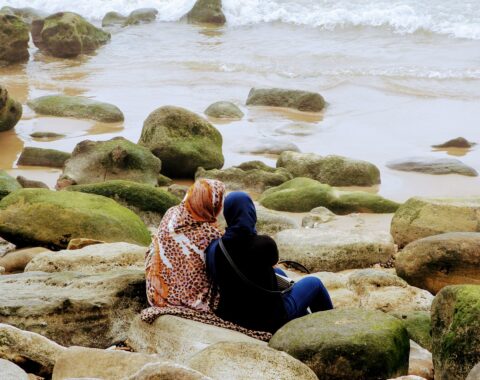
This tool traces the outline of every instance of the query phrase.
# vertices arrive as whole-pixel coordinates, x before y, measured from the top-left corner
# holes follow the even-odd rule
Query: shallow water
[[[421,29],[410,32],[380,23],[380,26],[344,25],[332,29],[276,22],[241,25],[233,21],[219,29],[187,25],[181,22],[159,22],[114,30],[111,43],[98,50],[97,54],[72,60],[62,60],[44,56],[32,47],[30,61],[26,64],[0,69],[0,80],[21,103],[38,96],[57,93],[87,96],[118,105],[125,115],[125,123],[109,125],[87,121],[36,116],[27,106],[22,119],[13,132],[0,134],[0,167],[33,179],[41,179],[53,186],[59,170],[16,168],[15,162],[23,146],[34,146],[71,151],[78,142],[85,139],[104,140],[120,135],[137,142],[143,121],[152,110],[163,105],[179,105],[201,114],[208,105],[221,99],[236,102],[246,114],[243,120],[226,123],[213,122],[223,135],[226,167],[253,159],[260,159],[270,164],[276,162],[273,157],[239,153],[263,139],[293,142],[304,152],[342,155],[374,162],[382,171],[382,185],[370,190],[399,201],[415,196],[459,196],[480,195],[480,179],[455,175],[437,176],[393,171],[384,166],[388,160],[410,156],[450,157],[459,159],[480,171],[480,147],[469,150],[437,151],[430,146],[460,136],[480,143],[480,38],[460,38]],[[321,115],[304,114],[292,111],[263,108],[248,108],[243,105],[252,86],[296,88],[321,92],[329,104]],[[50,141],[34,140],[28,135],[35,131],[48,131],[66,134],[66,138]],[[231,2],[225,2],[230,8],[226,19],[233,20],[234,9]]]

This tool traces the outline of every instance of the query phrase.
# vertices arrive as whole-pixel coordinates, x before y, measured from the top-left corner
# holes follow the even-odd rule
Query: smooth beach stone
[[[203,178],[216,179],[224,182],[228,190],[242,190],[247,189],[261,193],[266,189],[272,187],[277,186],[292,179],[292,175],[284,169],[277,169],[269,167],[263,164],[263,166],[259,165],[256,167],[246,167],[246,169],[242,169],[241,167],[233,167],[226,169],[218,169],[206,170],[202,168],[198,168],[195,175],[196,180]]]
[[[434,294],[438,293],[444,286],[462,284],[475,284],[480,285],[480,233],[474,232],[452,232],[428,237],[417,240],[409,244],[397,255],[395,265],[397,273],[409,283],[415,286],[428,290]]]
[[[239,332],[170,315],[159,316],[152,324],[142,321],[138,315],[133,321],[128,332],[127,343],[134,351],[153,354],[157,354],[165,360],[171,360],[178,363],[185,363],[191,357],[205,348],[219,342],[244,342],[256,344],[265,346],[265,343],[250,337]]]
[[[17,181],[14,177],[10,176],[6,171],[2,170],[0,170],[0,200],[4,198],[4,197],[17,190],[20,190],[22,187]]]
[[[176,363],[161,362],[159,363],[150,363],[145,365],[137,372],[124,380],[198,380],[213,380],[212,378],[205,376],[199,372]]]
[[[184,16],[190,24],[191,23],[206,24],[223,25],[227,22],[224,14],[222,10],[222,0],[197,0],[195,4],[191,10]]]
[[[144,266],[146,247],[122,242],[117,243],[109,243],[89,245],[79,249],[54,252],[48,251],[35,255],[25,268],[25,272],[63,272],[70,271],[78,273],[91,274],[101,273],[119,269],[135,269],[142,270]]]
[[[336,215],[327,208],[322,206],[321,207],[317,207],[311,210],[308,215],[302,218],[302,227],[309,228],[315,228],[320,225],[331,221],[335,219]]]
[[[122,241],[146,246],[150,244],[150,233],[140,218],[131,211],[112,200],[102,196],[64,191],[57,192],[44,189],[21,189],[7,196],[0,201],[0,236],[20,247],[36,245],[56,249],[63,249],[67,247],[69,241],[74,238],[89,238],[111,242]]]
[[[224,101],[220,101],[212,104],[203,112],[208,116],[213,118],[226,119],[240,119],[245,115],[238,106],[231,102]]]
[[[423,348],[416,343],[412,340],[410,340],[410,344],[409,367],[408,374],[412,376],[420,376],[421,379],[434,380],[434,372],[432,356],[431,352]]]
[[[23,188],[40,188],[49,189],[48,185],[40,181],[32,180],[30,180],[25,177],[21,176],[17,176],[16,180],[22,187]]]
[[[58,344],[39,334],[23,330],[7,324],[0,323],[0,357],[15,359],[19,357],[31,360],[33,362],[38,364],[51,374],[56,359],[66,348]]]
[[[150,114],[145,121],[138,144],[151,150],[162,162],[162,174],[175,178],[183,177],[193,178],[197,169],[202,167],[208,170],[222,168],[224,161],[222,150],[222,136],[218,130],[204,119],[192,112],[180,107],[166,106],[157,109]]]
[[[3,379],[10,380],[29,380],[29,378],[26,372],[21,368],[15,364],[9,361],[0,358],[0,375]]]
[[[61,58],[72,58],[81,54],[90,53],[110,41],[110,34],[96,27],[87,21],[81,16],[75,13],[69,12],[60,12],[51,15],[43,19],[33,21],[32,26],[32,38],[35,46],[44,52],[53,56]]]
[[[35,247],[31,248],[28,248],[12,251],[0,258],[0,266],[5,268],[6,272],[10,273],[15,272],[23,272],[25,268],[32,259],[42,253],[52,252],[47,249],[42,247]]]
[[[131,25],[135,25],[143,23],[149,23],[155,21],[156,18],[158,14],[158,10],[154,8],[142,8],[135,10],[130,13],[124,23],[124,26]]]
[[[466,139],[462,137],[459,137],[452,139],[445,142],[441,144],[433,145],[432,146],[432,147],[437,148],[470,148],[476,144],[471,142],[470,142]]]
[[[401,159],[388,162],[386,166],[391,169],[410,172],[417,172],[436,175],[451,174],[456,174],[468,176],[478,176],[477,171],[473,168],[468,166],[459,160],[458,159],[446,158],[416,157],[411,157],[413,158]]]
[[[270,210],[265,208],[261,206],[256,207],[257,214],[257,218],[256,229],[259,234],[265,234],[271,236],[283,230],[288,229],[292,229],[300,227],[298,222],[294,219],[287,216],[282,213]]]
[[[432,349],[431,324],[430,307],[427,311],[421,311],[417,310],[411,311],[395,311],[389,312],[389,314],[401,320],[408,332],[410,339],[429,351]],[[431,301],[433,301],[433,297],[432,295]]]
[[[285,353],[271,348],[250,343],[226,342],[221,342],[210,346],[193,356],[188,362],[189,366],[215,379],[225,379],[238,380],[245,379],[268,380],[272,379],[279,380],[317,380],[315,373],[308,367],[300,361]]]
[[[317,126],[313,124],[301,123],[292,123],[279,127],[275,129],[275,133],[282,135],[303,136],[309,136],[314,134],[318,130]]]
[[[25,147],[22,152],[17,162],[17,165],[40,166],[49,167],[62,168],[67,160],[71,157],[70,153],[52,149],[48,149],[33,147]]]
[[[480,360],[480,285],[455,285],[445,287],[437,294],[432,305],[432,351],[436,380],[464,380],[470,371]]]
[[[2,47],[0,50],[0,63],[9,64],[27,61],[29,57],[28,47],[29,37],[29,25],[20,18],[15,15],[5,14],[0,12],[0,46]]]
[[[286,151],[300,152],[300,150],[297,145],[293,143],[288,141],[284,141],[273,139],[260,139],[254,143],[250,142],[250,143],[240,148],[239,151],[241,153],[262,154],[275,155],[279,155]]]
[[[71,185],[81,185],[116,180],[124,180],[131,181],[153,186],[158,185],[158,177],[162,164],[160,160],[156,157],[146,148],[133,143],[121,137],[117,137],[110,140],[104,141],[97,141],[85,140],[76,145],[69,160],[65,164],[62,174],[57,182],[57,188],[62,188]]]
[[[127,20],[127,16],[123,16],[123,15],[117,12],[112,11],[107,13],[106,13],[102,20],[102,27],[108,27],[117,25],[119,26],[123,26]]]
[[[21,104],[9,96],[7,89],[0,84],[0,132],[7,131],[15,127],[21,117],[23,112],[23,108]]]
[[[30,331],[38,333],[64,346],[78,345],[88,347],[104,348],[126,339],[126,333],[132,320],[146,305],[144,270],[129,270],[122,269],[99,274],[89,275],[72,272],[58,272],[54,273],[34,272],[0,276],[0,321]]]
[[[478,364],[473,367],[466,379],[467,380],[476,380],[480,379],[480,361]]]
[[[66,135],[53,132],[34,132],[30,134],[30,138],[31,137],[35,139],[39,139],[50,140],[48,139],[55,140],[60,139],[66,137]]]
[[[386,199],[378,195],[373,193],[357,191],[353,192],[345,192],[338,192],[337,197],[329,206],[330,209],[337,214],[343,215],[353,213],[394,213],[400,205],[399,203]]]
[[[276,187],[265,190],[258,202],[263,206],[267,208],[279,211],[296,212],[307,212],[316,207],[323,206],[328,207],[335,199],[335,195],[333,189],[328,185],[322,184],[317,181],[307,178],[302,178],[298,177],[286,182]]]
[[[370,311],[359,309],[336,309],[328,311],[319,312],[291,321],[277,331],[269,342],[269,346],[278,350],[284,351],[308,365],[320,379],[328,380],[332,379],[339,380],[347,379],[370,380],[384,379],[407,374],[409,355],[409,340],[407,332],[399,320],[380,311]]]
[[[395,247],[391,237],[388,233],[367,230],[362,228],[343,230],[335,230],[328,228],[316,228],[314,229],[291,229],[281,231],[275,235],[274,239],[277,243],[281,260],[290,260],[299,262],[312,272],[325,271],[331,271],[335,272],[355,268],[366,268],[378,263],[386,263],[392,258],[395,252]]]
[[[89,98],[77,96],[57,95],[47,95],[32,100],[27,103],[29,107],[39,114],[62,117],[66,117],[95,120],[102,122],[120,122],[124,120],[124,116],[119,108],[111,104],[93,100]]]
[[[246,103],[248,105],[261,106],[280,107],[291,108],[306,112],[320,112],[325,106],[325,100],[320,94],[312,92],[275,88],[264,89],[256,88],[252,88],[249,93]]]
[[[426,237],[451,232],[480,232],[480,197],[462,198],[431,198],[413,197],[399,207],[394,216],[391,223],[391,233],[396,243],[401,248],[411,242]]]
[[[372,186],[380,183],[380,170],[373,164],[368,162],[335,155],[326,156],[322,156],[312,153],[283,152],[277,161],[276,167],[284,167],[296,177],[304,177],[311,178],[332,186]]]

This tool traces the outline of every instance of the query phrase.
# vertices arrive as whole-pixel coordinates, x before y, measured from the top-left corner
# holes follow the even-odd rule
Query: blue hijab
[[[227,223],[227,227],[224,236],[222,237],[223,241],[227,241],[231,239],[240,238],[258,234],[255,227],[257,220],[255,205],[248,194],[243,192],[232,192],[225,198],[224,205],[224,216]],[[215,279],[215,255],[218,245],[218,240],[214,240],[206,250],[206,261],[207,271],[211,278]]]

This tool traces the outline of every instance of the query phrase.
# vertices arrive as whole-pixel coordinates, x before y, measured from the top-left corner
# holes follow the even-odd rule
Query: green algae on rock
[[[249,93],[246,103],[247,105],[277,107],[282,107],[295,109],[306,112],[320,112],[325,106],[325,100],[320,94],[312,92],[276,88],[262,89],[256,88],[252,88]]]
[[[469,372],[480,360],[480,285],[456,285],[444,287],[437,295],[432,305],[432,353],[435,371],[435,380],[462,380],[466,378]]]
[[[338,198],[329,205],[329,209],[338,214],[361,213],[393,213],[399,208],[400,204],[372,193],[359,191],[351,192],[343,192],[339,192]]]
[[[480,197],[462,198],[433,198],[413,197],[399,207],[394,216],[391,223],[391,233],[396,243],[402,248],[410,242],[426,237],[451,232],[480,232]]]
[[[46,16],[44,13],[34,8],[29,7],[17,8],[12,7],[8,6],[5,6],[0,9],[0,14],[14,15],[22,19],[26,23],[30,25],[33,21],[33,20],[40,19]]]
[[[332,380],[372,380],[393,378],[407,374],[409,355],[409,339],[408,334],[401,321],[380,311],[370,311],[359,309],[336,309],[308,315],[294,320],[288,323],[275,333],[269,343],[269,347],[284,351],[308,365],[315,372],[319,379]]]
[[[71,157],[70,153],[65,152],[52,149],[48,149],[33,147],[25,147],[22,152],[17,162],[18,165],[40,166],[62,168],[67,160]]]
[[[130,181],[118,180],[114,180],[99,183],[69,186],[66,190],[100,195],[117,200],[137,208],[143,211],[151,211],[157,213],[163,214],[171,207],[180,203],[180,200],[175,196],[167,191],[151,186]]]
[[[8,90],[0,84],[0,132],[7,131],[15,127],[22,115],[23,109],[21,104],[9,96]]]
[[[195,4],[191,10],[184,16],[189,23],[205,24],[222,25],[226,23],[226,19],[223,13],[222,8],[222,0],[197,0]]]
[[[417,172],[434,175],[456,174],[468,176],[478,176],[478,172],[473,168],[465,164],[458,159],[448,158],[415,157],[410,157],[412,158],[401,159],[388,162],[386,166],[391,169],[396,170],[410,172]]]
[[[133,11],[129,14],[125,21],[123,25],[126,26],[131,25],[135,25],[143,23],[149,23],[155,21],[156,18],[159,11],[154,8],[141,8]]]
[[[213,118],[224,119],[241,119],[245,114],[240,110],[238,106],[233,103],[225,101],[220,101],[210,105],[204,112],[208,116]]]
[[[222,151],[222,137],[219,131],[204,119],[192,112],[180,107],[167,106],[156,109],[145,120],[138,144],[151,150],[162,162],[162,173],[170,177],[182,177],[193,178],[197,169],[201,167],[208,169],[219,169],[223,166],[224,158]]]
[[[397,311],[389,313],[393,316],[401,320],[408,332],[410,339],[429,351],[433,350],[432,349],[431,324],[431,319],[430,312],[426,311],[409,311],[395,312]]]
[[[277,161],[277,167],[284,167],[296,177],[306,177],[311,178],[332,186],[372,186],[380,183],[380,170],[373,164],[368,162],[335,155],[323,156],[311,153],[283,152]]]
[[[32,100],[27,103],[29,107],[33,109],[36,113],[54,116],[96,120],[102,122],[120,122],[124,120],[124,116],[119,108],[111,104],[98,101],[83,97],[76,96],[56,95],[47,95]]]
[[[69,12],[60,12],[51,15],[43,19],[33,21],[32,26],[32,38],[35,45],[42,51],[59,58],[72,58],[81,54],[90,53],[94,51],[102,45],[107,43],[111,38],[110,34],[96,27],[87,21],[81,16],[75,13]]]
[[[69,185],[94,183],[112,180],[127,180],[156,186],[158,182],[158,177],[161,167],[161,161],[156,157],[146,148],[133,143],[121,137],[117,137],[107,141],[94,141],[86,140],[79,143],[72,152],[72,156],[65,164],[63,172],[57,183],[57,188],[62,188]]]
[[[112,11],[107,13],[106,13],[102,20],[102,27],[109,27],[118,25],[119,26],[123,26],[128,18],[117,12]]]
[[[13,192],[22,188],[22,186],[18,183],[16,179],[10,176],[6,171],[2,170],[0,170],[0,200],[12,192]]]
[[[21,18],[14,15],[0,13],[0,64],[8,64],[26,61],[29,57],[28,47],[29,37],[29,26]]]
[[[27,246],[42,246],[53,249],[62,249],[66,248],[70,240],[76,238],[87,238],[111,242],[123,241],[147,246],[150,241],[150,233],[140,218],[131,211],[108,198],[96,195],[62,191],[58,192],[44,189],[21,189],[10,194],[0,201],[0,236],[20,247]]]

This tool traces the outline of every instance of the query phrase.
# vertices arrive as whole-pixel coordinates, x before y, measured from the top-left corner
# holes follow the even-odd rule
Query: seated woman
[[[221,249],[217,239],[207,248],[207,270],[217,286],[220,294],[219,305],[215,312],[219,317],[250,329],[272,332],[273,333],[285,323],[295,318],[306,315],[309,307],[312,312],[332,309],[333,307],[329,294],[319,278],[313,277],[306,277],[297,282],[289,292],[282,294],[281,292],[269,293],[244,283],[228,261]],[[278,289],[275,275],[275,271],[284,274],[279,268],[273,268],[278,262],[279,256],[276,244],[272,238],[264,235],[257,235],[255,227],[257,219],[255,206],[248,194],[241,192],[233,192],[226,197],[224,207],[224,215],[227,222],[227,228],[222,240],[223,244],[236,266],[245,277],[256,285],[268,290],[274,291]]]
[[[147,298],[151,306],[163,307],[167,306],[182,307],[202,311],[211,311],[211,306],[215,301],[211,283],[206,274],[205,259],[205,250],[213,240],[220,237],[221,233],[216,224],[217,217],[222,208],[225,187],[222,182],[202,179],[193,184],[182,202],[177,206],[170,208],[165,214],[157,231],[153,237],[152,242],[146,257],[146,276]]]

